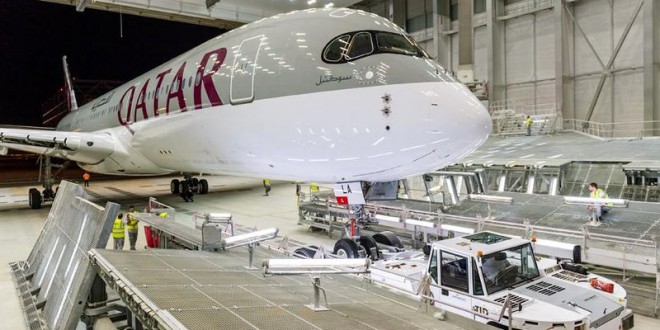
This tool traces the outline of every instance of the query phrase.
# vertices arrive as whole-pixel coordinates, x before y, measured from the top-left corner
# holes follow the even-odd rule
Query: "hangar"
[[[529,238],[539,236],[581,246],[580,258],[627,286],[629,307],[635,308],[637,328],[654,327],[656,320],[641,317],[657,313],[658,289],[653,280],[658,273],[655,217],[660,193],[657,188],[658,153],[655,146],[658,109],[656,98],[658,7],[654,1],[544,1],[540,0],[448,1],[333,1],[273,1],[266,5],[261,1],[52,1],[75,6],[77,11],[106,10],[123,15],[138,15],[218,27],[240,33],[241,27],[289,12],[349,6],[367,15],[375,14],[397,24],[416,41],[406,53],[407,57],[434,59],[431,75],[446,82],[460,82],[472,93],[467,104],[476,99],[489,114],[489,139],[484,142],[479,135],[469,135],[478,116],[456,123],[450,136],[432,141],[446,148],[457,148],[446,156],[459,159],[447,166],[429,169],[404,181],[370,185],[364,209],[351,209],[359,214],[354,220],[339,198],[336,186],[325,195],[304,185],[297,195],[293,179],[275,181],[272,194],[287,193],[271,205],[260,193],[260,180],[205,176],[206,189],[197,188],[193,204],[182,203],[174,193],[195,187],[193,174],[204,174],[181,167],[185,179],[165,178],[99,182],[86,190],[86,197],[101,204],[108,201],[149,206],[147,199],[154,196],[175,208],[178,220],[191,219],[195,212],[230,211],[240,226],[266,228],[275,217],[280,233],[306,244],[321,241],[332,246],[337,237],[326,239],[305,231],[308,227],[353,236],[355,227],[367,231],[380,225],[399,233],[407,245],[458,234],[460,228],[497,231]],[[87,155],[71,143],[77,138],[98,147],[109,141],[76,133],[38,134],[15,128],[3,129],[0,141],[3,154],[21,143],[46,155],[45,149],[83,164],[96,164],[98,149]],[[11,186],[5,195],[8,224],[26,227],[17,219],[30,218],[35,230],[18,239],[14,226],[6,229],[8,244],[33,242],[48,210],[27,210],[25,192]],[[322,67],[322,75],[315,74],[316,86],[337,86],[352,79],[362,86],[388,85],[391,66],[374,64],[342,75]],[[244,75],[227,97],[235,107],[258,97],[253,69],[259,66],[246,57],[247,66],[226,66],[232,79]],[[198,59],[199,79],[181,67],[181,80],[172,79],[166,90],[167,108],[185,86],[207,86],[206,65],[222,54],[210,52]],[[396,133],[398,113],[402,87],[395,91],[363,96],[377,98],[376,117],[387,125],[385,131]],[[145,99],[156,99],[153,116],[158,116],[158,87],[152,92],[147,91],[148,80],[142,81],[144,94],[128,105],[121,96],[114,111],[129,119],[134,108],[134,134],[139,136],[138,109]],[[599,219],[583,210],[591,201],[587,184],[594,181],[610,195],[611,211]],[[124,325],[142,324],[148,319],[118,289],[116,301],[124,305]],[[389,53],[382,47],[338,59],[336,63],[354,65]],[[380,40],[378,33],[368,29],[336,35],[339,43],[358,45],[359,37]],[[365,155],[376,174],[394,169],[376,164],[395,164],[385,151]],[[303,169],[324,163],[325,158],[316,154],[310,157],[290,156],[287,160]],[[199,100],[217,106],[208,87],[190,88]],[[273,172],[250,169],[244,172],[258,178],[286,179]],[[312,139],[336,139],[311,130],[297,144],[303,145]],[[181,233],[162,230],[164,240],[181,245]],[[102,111],[112,111],[111,96],[98,98]],[[109,261],[104,280],[110,287],[118,285],[109,275],[114,266]],[[289,71],[295,60],[281,58],[273,62]],[[375,148],[395,139],[385,136],[369,141]],[[100,265],[114,257],[99,251],[94,257]],[[396,146],[403,152],[423,148],[412,142],[407,146]],[[275,324],[252,322],[247,323],[259,328],[277,328]],[[338,175],[336,180],[323,180],[331,189],[333,183],[349,181]],[[28,243],[21,256],[10,254],[11,261],[24,258],[30,248]],[[406,126],[403,135],[413,140],[415,129]],[[359,253],[353,245],[347,244],[343,254]],[[53,302],[36,300],[37,311]],[[297,36],[293,46],[306,46],[304,38]],[[153,150],[166,158],[171,149]],[[277,170],[282,166],[274,160],[266,165]],[[249,52],[241,44],[234,53]],[[32,286],[36,298],[45,293]],[[162,169],[164,163],[145,157]],[[416,93],[441,93],[419,88]],[[467,141],[475,148],[458,148]],[[170,310],[186,310],[180,306],[171,305]],[[147,166],[135,166],[133,175]],[[148,120],[146,105],[142,121]],[[196,311],[210,306],[189,307]],[[346,162],[349,157],[333,156]],[[223,198],[237,204],[224,204]],[[331,291],[340,294],[339,285]],[[185,322],[184,315],[174,321]],[[247,156],[259,158],[259,152]],[[437,147],[428,152],[435,156]]]

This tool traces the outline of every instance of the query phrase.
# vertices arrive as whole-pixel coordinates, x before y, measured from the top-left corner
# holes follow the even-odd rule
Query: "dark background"
[[[64,76],[61,61],[62,55],[67,55],[70,70],[73,77],[78,79],[127,81],[224,32],[220,29],[128,15],[122,15],[123,38],[120,29],[120,14],[88,9],[82,13],[76,12],[74,6],[54,4],[33,0],[2,0],[0,6],[0,125],[22,125],[41,126],[42,104],[64,85]]]

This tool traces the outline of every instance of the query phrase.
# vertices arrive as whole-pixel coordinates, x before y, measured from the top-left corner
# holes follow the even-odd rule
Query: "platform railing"
[[[624,138],[622,139],[653,137],[660,136],[660,121],[637,121],[621,122],[607,123],[574,119],[563,119],[563,131],[573,131],[601,138]]]

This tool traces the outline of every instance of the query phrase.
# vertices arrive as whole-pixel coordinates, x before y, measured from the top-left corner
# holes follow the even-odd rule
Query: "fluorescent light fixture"
[[[502,196],[493,195],[475,194],[471,194],[467,197],[472,201],[485,202],[489,202],[498,203],[511,204],[513,203],[513,199],[512,197]]]
[[[334,7],[334,3],[332,2],[329,3],[324,6],[326,8],[330,8]]]
[[[229,249],[258,242],[266,240],[275,238],[277,236],[278,230],[277,228],[269,228],[245,234],[233,236],[227,238],[222,240],[222,248]]]
[[[311,268],[325,268],[336,267],[359,268],[357,267],[368,268],[370,265],[370,259],[366,258],[364,259],[267,259],[263,261],[264,267],[281,269],[304,268],[308,269]]]
[[[568,196],[564,196],[564,203],[569,204],[581,205],[600,204],[612,204],[613,206],[626,207],[629,201],[622,199],[616,199],[608,198],[604,199],[596,198],[584,197]]]
[[[385,215],[377,214],[376,216],[375,214],[375,219],[379,221],[391,222],[395,222],[397,223],[401,222],[401,219],[398,217],[389,216]]]
[[[312,5],[316,3],[316,0],[308,0],[307,3],[308,5]]]
[[[468,234],[472,234],[476,231],[474,229],[470,228],[463,227],[451,225],[447,225],[443,224],[441,227],[442,230],[457,232]]]
[[[536,238],[536,246],[540,245],[549,247],[554,248],[562,249],[572,251],[575,247],[577,245],[568,243],[554,241],[550,240],[540,239]]]
[[[221,220],[225,221],[231,219],[232,217],[233,216],[229,213],[208,213],[208,218],[210,221],[217,220]]]
[[[436,223],[431,222],[427,221],[423,221],[414,219],[405,219],[405,223],[407,224],[424,227],[430,228],[434,228],[436,227]]]

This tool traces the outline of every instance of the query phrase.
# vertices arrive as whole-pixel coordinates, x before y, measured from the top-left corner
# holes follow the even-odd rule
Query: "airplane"
[[[220,174],[308,182],[385,182],[422,174],[454,163],[485,143],[491,129],[491,119],[487,111],[471,92],[437,63],[400,27],[376,14],[344,8],[322,8],[280,14],[247,24],[216,37],[120,86],[77,109],[66,63],[65,70],[72,111],[59,122],[55,130],[0,128],[0,154],[6,154],[10,148],[73,161],[86,171],[113,175],[142,176],[182,173],[185,179],[171,181],[171,193],[190,191],[203,194],[208,192],[208,181],[193,176]],[[39,208],[46,197],[33,187],[29,194],[30,206]]]

